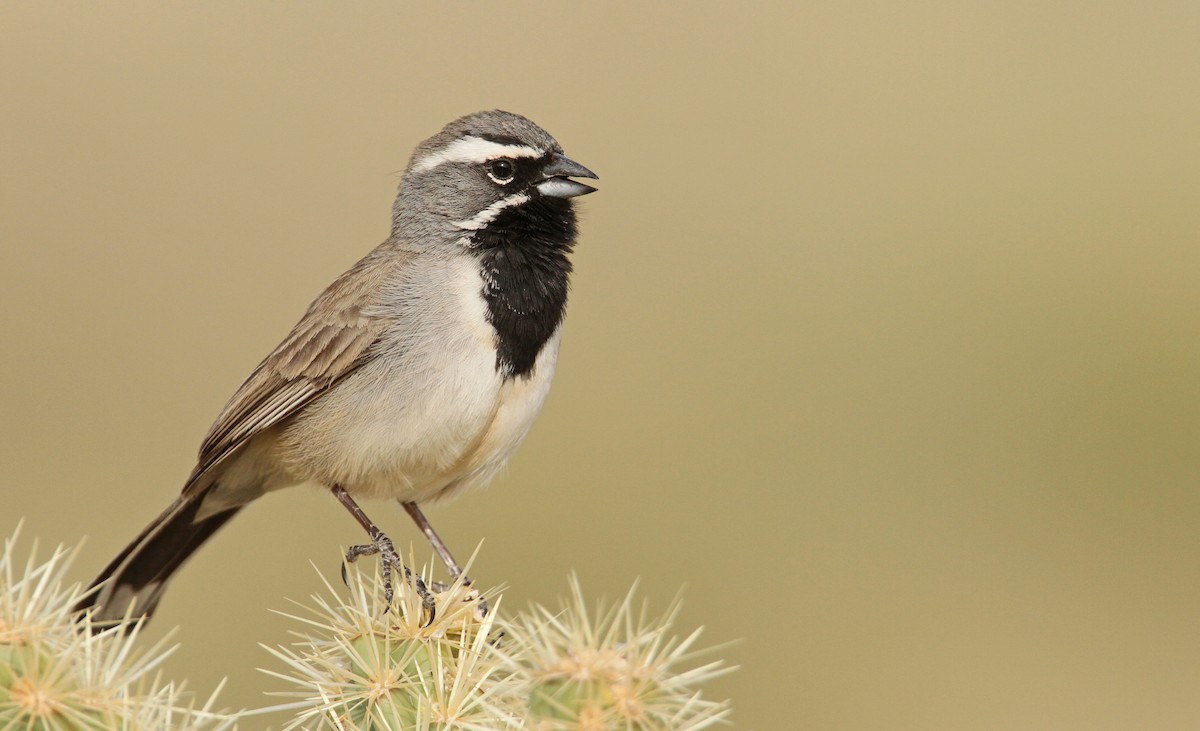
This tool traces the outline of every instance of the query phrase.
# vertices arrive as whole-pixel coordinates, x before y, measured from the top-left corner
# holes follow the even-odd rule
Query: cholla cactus
[[[509,663],[518,668],[524,685],[522,692],[528,701],[524,728],[541,731],[698,731],[720,722],[728,713],[727,703],[702,699],[698,686],[729,670],[719,660],[689,668],[699,653],[691,650],[701,630],[681,639],[669,634],[680,607],[677,599],[662,617],[651,619],[644,604],[639,612],[634,609],[634,589],[619,603],[607,608],[599,603],[593,619],[589,613],[578,580],[571,577],[571,598],[555,612],[537,605],[517,619],[511,629],[515,644],[509,655]]]
[[[304,616],[286,615],[309,626],[293,647],[268,650],[289,665],[289,673],[267,672],[299,686],[301,690],[282,694],[303,699],[274,709],[299,711],[287,729],[358,731],[526,729],[544,731],[695,731],[714,725],[727,715],[728,704],[703,699],[697,687],[726,670],[719,661],[690,667],[698,653],[690,651],[700,631],[681,640],[668,634],[680,607],[676,601],[661,618],[649,619],[644,608],[635,613],[632,590],[621,603],[589,615],[577,580],[571,582],[572,596],[557,612],[537,606],[512,621],[504,620],[496,600],[488,613],[481,612],[478,594],[456,583],[437,596],[438,618],[426,627],[420,600],[409,586],[397,594],[397,607],[385,612],[379,576],[355,572],[349,602],[339,598],[346,593],[326,583],[327,596],[316,596]]]
[[[409,584],[400,585],[393,607],[384,606],[383,589],[378,573],[366,577],[354,568],[348,597],[325,581],[327,595],[316,595],[304,616],[286,615],[309,626],[308,633],[293,632],[300,640],[289,648],[267,649],[289,666],[290,673],[267,672],[299,686],[300,690],[280,694],[305,699],[279,708],[299,709],[298,715],[285,729],[337,729],[341,731],[407,731],[411,729],[482,731],[519,727],[513,703],[511,674],[490,649],[496,638],[496,601],[491,612],[484,613],[479,593],[457,581],[436,594],[437,616],[430,622],[419,597]]]
[[[78,622],[71,609],[83,595],[78,584],[66,584],[65,574],[75,554],[59,546],[43,564],[36,560],[36,544],[23,564],[18,561],[15,550],[20,527],[0,551],[0,729],[21,729],[25,731],[149,731],[229,728],[234,719],[210,711],[215,695],[200,710],[184,705],[183,687],[162,682],[154,671],[173,650],[162,641],[142,652],[135,649],[140,626],[130,622],[94,634],[87,617]]]
[[[489,593],[490,611],[478,592],[457,582],[436,592],[437,615],[431,622],[413,587],[402,584],[392,607],[385,607],[379,572],[362,573],[353,566],[349,590],[328,583],[303,615],[285,615],[307,626],[295,645],[270,651],[289,666],[286,673],[270,672],[296,686],[290,703],[253,712],[294,711],[286,730],[393,731],[699,731],[723,720],[729,705],[702,698],[699,686],[726,670],[719,661],[697,664],[693,647],[700,631],[681,639],[670,634],[680,606],[675,601],[661,618],[650,618],[645,608],[635,611],[632,589],[622,602],[589,613],[577,580],[571,580],[571,598],[555,611],[536,606],[512,620],[503,617],[497,592]],[[186,704],[182,686],[161,681],[157,669],[172,650],[164,641],[138,650],[140,624],[130,621],[94,634],[89,619],[71,613],[82,595],[79,585],[66,583],[66,572],[74,553],[60,547],[39,564],[34,546],[25,562],[16,560],[16,533],[0,551],[0,731],[213,731],[231,727],[236,717],[211,711],[215,696],[198,709]]]

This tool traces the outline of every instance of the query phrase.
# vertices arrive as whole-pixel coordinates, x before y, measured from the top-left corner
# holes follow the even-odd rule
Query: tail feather
[[[169,579],[194,551],[240,510],[240,506],[197,519],[206,492],[198,495],[181,496],[159,516],[107,566],[91,584],[91,593],[74,608],[78,611],[91,609],[93,621],[101,626],[127,617],[147,619],[154,611]]]

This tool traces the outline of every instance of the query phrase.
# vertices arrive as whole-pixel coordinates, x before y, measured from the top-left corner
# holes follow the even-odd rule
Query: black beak
[[[575,177],[598,179],[597,175],[582,165],[561,154],[556,154],[542,169],[544,180],[535,186],[542,195],[561,198],[569,198],[587,194],[598,190],[594,187],[569,179]]]

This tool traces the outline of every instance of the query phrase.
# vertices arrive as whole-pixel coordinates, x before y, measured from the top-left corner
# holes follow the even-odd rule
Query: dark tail
[[[206,492],[199,495],[181,496],[157,518],[104,569],[91,585],[92,592],[74,608],[78,611],[93,609],[92,620],[101,628],[128,616],[134,619],[147,618],[153,613],[169,579],[190,555],[242,508],[236,507],[196,520]]]

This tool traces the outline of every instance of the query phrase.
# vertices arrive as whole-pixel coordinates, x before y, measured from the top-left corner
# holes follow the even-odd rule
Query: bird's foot
[[[404,579],[413,586],[429,616],[428,622],[423,626],[430,626],[436,616],[436,603],[424,580],[420,576],[415,574],[403,563],[390,538],[380,532],[372,535],[372,543],[352,546],[346,551],[346,563],[342,567],[343,582],[347,580],[346,564],[353,563],[360,557],[378,554],[380,558],[386,605],[391,608],[394,596],[392,577],[397,568],[403,572]]]
[[[477,603],[477,610],[479,618],[486,617],[489,611],[489,603],[479,592],[472,590],[470,594],[474,596]],[[435,593],[442,594],[448,591],[453,585],[452,583],[436,582],[429,584]],[[472,582],[470,578],[464,577],[461,583],[463,587],[472,587]]]

